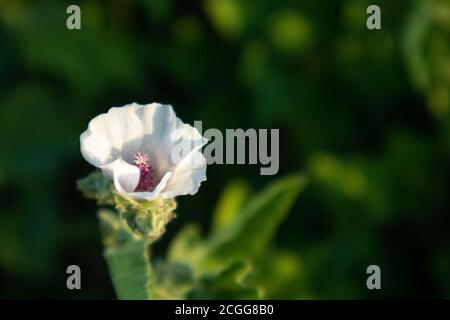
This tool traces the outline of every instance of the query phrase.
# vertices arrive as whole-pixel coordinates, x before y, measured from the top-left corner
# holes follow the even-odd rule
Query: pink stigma
[[[153,175],[153,170],[149,163],[149,159],[147,155],[143,153],[137,153],[134,157],[134,161],[135,165],[139,168],[140,176],[138,184],[134,192],[150,192],[154,190]]]

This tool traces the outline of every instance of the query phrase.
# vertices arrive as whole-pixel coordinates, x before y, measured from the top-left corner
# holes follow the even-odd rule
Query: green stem
[[[109,269],[116,293],[119,299],[146,300],[151,299],[150,290],[150,285],[153,277],[151,271],[149,252],[149,240],[135,240],[114,248],[109,248],[105,249],[104,253]]]

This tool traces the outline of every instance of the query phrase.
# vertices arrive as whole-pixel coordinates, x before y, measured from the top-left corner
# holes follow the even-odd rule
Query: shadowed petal
[[[124,194],[128,194],[133,192],[136,188],[139,182],[140,174],[138,167],[131,165],[122,159],[118,159],[106,165],[101,167],[104,174],[113,180],[115,188],[119,193]]]
[[[135,107],[136,113],[141,120],[144,134],[140,151],[145,153],[149,156],[151,164],[155,172],[155,178],[160,179],[169,170],[170,166],[169,159],[173,144],[171,137],[171,133],[176,129],[177,119],[175,113],[170,105],[165,105],[157,103],[144,105]]]
[[[188,194],[192,195],[198,192],[201,182],[206,181],[206,160],[203,155],[199,150],[193,150],[181,161],[175,169],[172,179],[169,181],[161,195],[162,196],[168,198]]]
[[[80,137],[80,144],[81,152],[84,158],[91,164],[97,167],[110,162],[114,160],[114,156],[111,145],[106,137],[102,134],[93,134],[90,130],[86,130]]]

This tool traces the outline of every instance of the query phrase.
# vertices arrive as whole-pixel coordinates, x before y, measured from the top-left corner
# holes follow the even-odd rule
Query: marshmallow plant
[[[87,130],[80,135],[81,152],[84,158],[98,170],[78,181],[78,187],[86,197],[95,199],[101,208],[98,213],[105,249],[104,253],[117,295],[122,299],[180,299],[211,298],[264,298],[265,286],[263,273],[259,282],[256,261],[270,252],[267,248],[277,227],[286,215],[297,195],[306,183],[303,176],[296,174],[279,180],[259,195],[248,198],[246,190],[239,184],[226,191],[213,216],[213,229],[207,239],[200,239],[196,225],[186,225],[174,239],[169,247],[166,260],[151,258],[151,246],[166,232],[166,225],[175,217],[176,197],[196,194],[202,182],[206,180],[206,161],[200,150],[207,142],[196,129],[180,120],[171,106],[155,103],[144,105],[134,103],[118,108],[111,108],[107,113],[99,115],[90,121]]]

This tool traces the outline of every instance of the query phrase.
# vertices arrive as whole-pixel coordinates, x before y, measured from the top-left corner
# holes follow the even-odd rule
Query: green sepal
[[[114,205],[113,188],[111,181],[105,177],[103,175],[100,171],[94,171],[84,178],[77,180],[77,188],[82,192],[85,197],[96,200],[98,205]]]
[[[115,193],[114,197],[116,208],[130,229],[139,236],[153,240],[158,239],[165,231],[165,225],[175,217],[174,209],[175,211],[177,205],[175,199],[167,199],[159,198],[149,201],[140,201]]]

